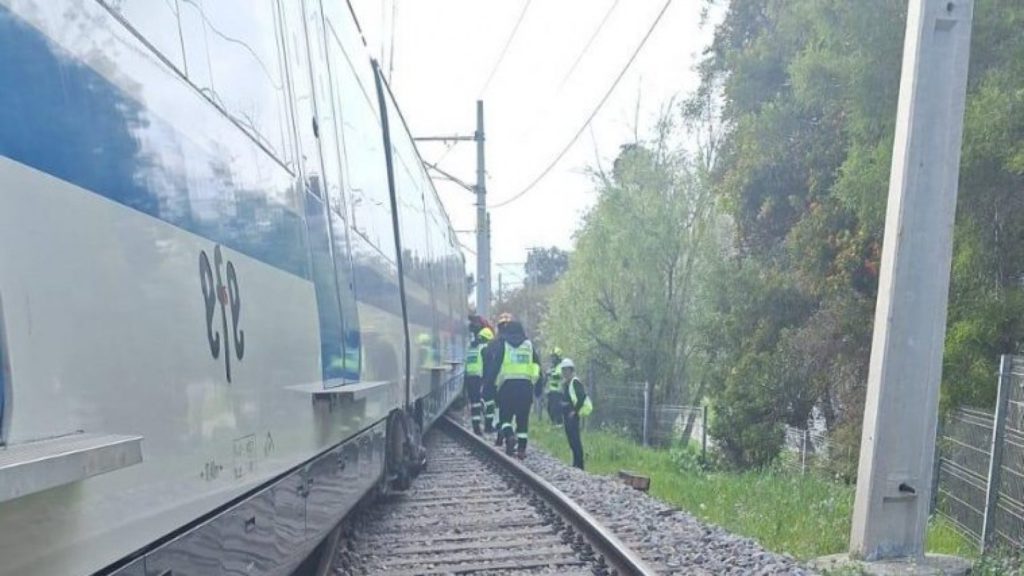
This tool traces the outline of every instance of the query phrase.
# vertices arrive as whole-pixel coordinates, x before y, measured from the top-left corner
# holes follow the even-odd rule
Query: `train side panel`
[[[451,226],[399,116],[391,122],[401,144],[385,152],[371,68],[349,10],[340,1],[195,3],[123,2],[0,0],[0,252],[0,363],[8,368],[0,379],[0,441],[12,445],[83,432],[142,436],[142,463],[0,503],[0,574],[88,573],[121,562],[123,573],[208,572],[286,573],[383,474],[385,421],[390,412],[409,405],[427,426],[451,403],[461,386],[461,356],[464,343],[464,265]],[[403,254],[395,248],[383,154],[402,155],[406,176],[398,190]],[[398,260],[405,264],[409,326],[402,323]],[[405,330],[412,336],[412,366],[405,367]]]
[[[0,574],[86,573],[103,567],[274,481],[283,487],[258,523],[295,527],[296,550],[329,527],[313,521],[323,511],[309,477],[339,476],[313,458],[385,417],[399,402],[393,386],[357,399],[319,399],[309,391],[323,385],[320,325],[309,256],[304,199],[286,165],[268,154],[268,144],[252,138],[160,62],[101,7],[88,1],[67,4],[0,3],[3,88],[0,139],[0,282],[11,393],[5,400],[4,440],[12,445],[78,431],[142,435],[143,463],[0,504]],[[361,493],[380,476],[380,458],[365,458],[361,477],[347,485]],[[287,490],[306,500],[288,502]]]

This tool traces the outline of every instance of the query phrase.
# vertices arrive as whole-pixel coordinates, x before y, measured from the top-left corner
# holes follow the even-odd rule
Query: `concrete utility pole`
[[[884,238],[850,548],[850,557],[874,562],[901,558],[924,562],[924,541],[929,508],[946,319],[954,223],[974,0],[910,0],[909,6]]]
[[[477,313],[485,317],[490,317],[491,290],[490,273],[490,262],[489,219],[486,208],[485,134],[484,129],[484,117],[483,100],[477,100],[476,107],[477,126],[474,136],[477,148],[477,180],[476,184],[477,212]]]
[[[440,141],[447,142],[476,141],[477,155],[476,185],[470,185],[433,164],[425,163],[427,168],[438,173],[445,179],[453,182],[476,195],[477,218],[476,227],[476,286],[477,314],[486,317],[490,316],[491,291],[490,270],[490,222],[486,207],[486,180],[484,134],[483,101],[479,99],[476,103],[476,129],[473,136],[456,135],[420,137],[414,138],[415,141]]]

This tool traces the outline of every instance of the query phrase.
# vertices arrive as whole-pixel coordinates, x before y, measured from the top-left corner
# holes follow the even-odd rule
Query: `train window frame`
[[[247,38],[240,39],[222,30],[225,20],[237,27],[235,20],[216,18],[210,15],[203,0],[181,0],[178,4],[177,18],[184,68],[179,71],[194,88],[287,170],[295,174],[298,153],[295,149],[292,114],[289,99],[291,84],[284,55],[284,29],[277,0],[258,0],[254,2],[220,0],[211,4],[221,11],[229,4],[241,8],[231,13],[249,15],[242,28]],[[235,90],[231,81],[226,82],[227,88],[221,83],[237,68],[226,63],[238,58],[217,55],[236,54],[222,49],[226,44],[248,55],[269,81],[270,91],[262,84],[259,90]],[[256,112],[247,113],[239,103],[261,92],[264,100],[273,103],[261,119],[254,119]],[[246,78],[260,79],[260,74],[249,74]]]
[[[341,147],[344,192],[351,215],[350,224],[354,232],[364,239],[389,261],[394,262],[396,251],[393,236],[386,168],[386,152],[380,138],[382,128],[378,106],[367,91],[364,78],[372,73],[369,59],[361,59],[350,53],[351,45],[346,35],[358,32],[349,12],[335,4],[323,5],[324,28],[327,44],[327,56],[333,80],[337,129]]]
[[[143,4],[132,0],[98,0],[101,5],[127,28],[145,43],[147,47],[162,58],[183,76],[187,77],[188,64],[185,52],[180,20],[180,7],[178,3],[144,3],[145,9],[137,13],[133,8]],[[140,15],[150,16],[154,12],[165,10],[173,16],[174,26],[169,37],[160,33],[167,34],[167,28],[163,26],[150,26],[147,21],[141,20]]]

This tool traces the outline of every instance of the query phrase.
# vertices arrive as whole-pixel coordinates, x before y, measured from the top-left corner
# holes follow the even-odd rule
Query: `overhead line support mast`
[[[490,316],[491,289],[490,274],[490,243],[489,216],[487,212],[486,197],[485,138],[484,127],[483,100],[476,100],[476,130],[472,136],[458,135],[416,137],[415,141],[438,141],[449,142],[472,141],[476,142],[477,159],[476,184],[471,186],[433,164],[425,164],[428,169],[436,171],[446,179],[476,194],[476,291],[477,313],[485,317]]]

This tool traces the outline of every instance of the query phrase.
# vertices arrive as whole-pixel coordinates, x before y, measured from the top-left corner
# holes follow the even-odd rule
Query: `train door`
[[[317,31],[320,24],[318,0],[302,2],[282,2],[286,33],[286,52],[288,56],[298,144],[303,167],[305,212],[320,328],[322,373],[325,387],[335,387],[359,378],[359,341],[345,332],[358,332],[354,306],[343,306],[351,294],[350,270],[337,265],[349,262],[345,225],[338,212],[342,210],[340,194],[340,169],[337,158],[337,139],[328,102],[317,96],[317,85],[324,81],[320,76],[328,73],[318,59],[322,52],[315,43],[323,36]]]
[[[344,191],[343,181],[348,175],[343,172],[343,147],[341,143],[341,110],[338,109],[335,84],[338,74],[332,71],[328,53],[326,24],[320,0],[306,0],[307,39],[311,64],[312,82],[316,112],[319,123],[319,141],[324,170],[327,176],[326,199],[332,245],[334,269],[338,287],[338,298],[342,322],[342,351],[340,356],[333,359],[332,370],[341,372],[342,377],[349,380],[358,380],[360,373],[361,353],[360,336],[349,237],[347,202]]]

